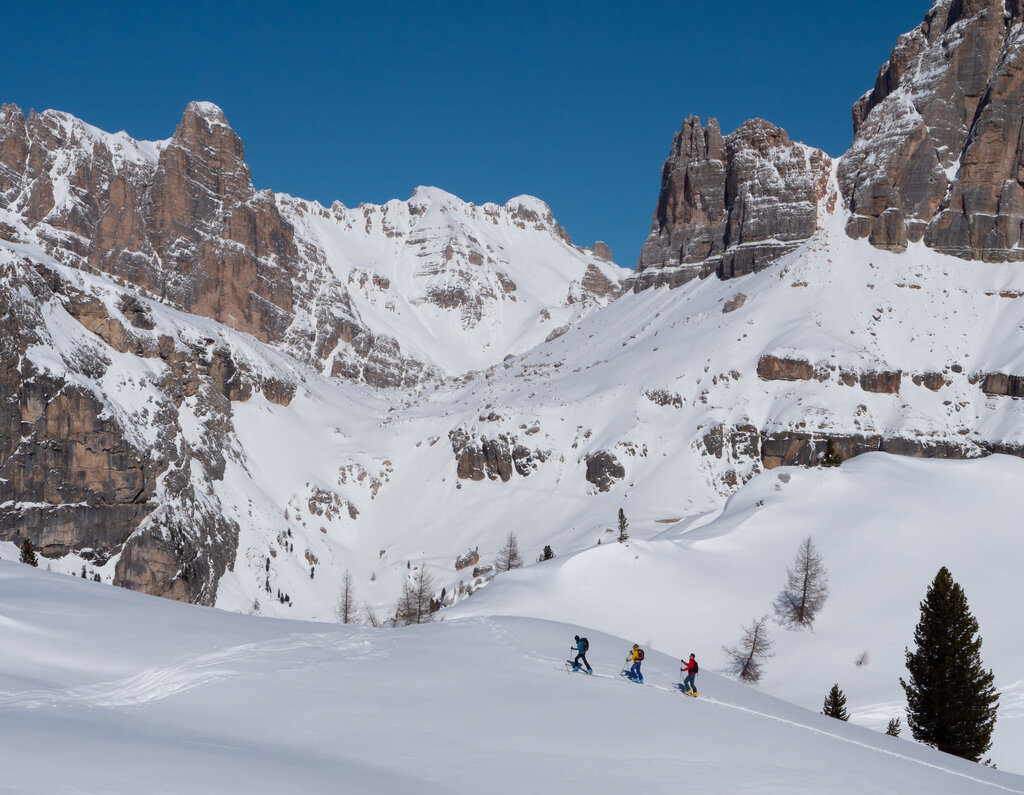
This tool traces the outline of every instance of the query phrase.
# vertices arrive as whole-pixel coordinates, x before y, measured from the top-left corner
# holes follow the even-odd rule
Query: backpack
[[[579,652],[585,654],[589,649],[589,643],[586,637],[580,637],[578,646]]]
[[[637,663],[638,662],[642,662],[644,659],[644,651],[641,649],[637,649],[636,656]]]
[[[693,668],[691,673],[695,675],[699,672],[699,667],[697,662],[695,658],[693,661]]]

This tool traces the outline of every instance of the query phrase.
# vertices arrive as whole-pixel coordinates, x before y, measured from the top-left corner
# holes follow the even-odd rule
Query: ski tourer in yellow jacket
[[[632,662],[632,666],[629,673],[629,679],[643,684],[643,678],[641,672],[641,663],[644,658],[644,651],[636,644],[634,644],[630,653],[627,658],[627,662]]]

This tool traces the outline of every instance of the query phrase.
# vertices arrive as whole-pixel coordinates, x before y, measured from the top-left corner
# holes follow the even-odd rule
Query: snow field
[[[1000,455],[976,461],[919,460],[872,453],[847,462],[839,469],[780,468],[760,475],[731,497],[720,514],[670,526],[648,540],[631,539],[625,546],[614,542],[501,576],[475,596],[447,611],[451,616],[514,615],[579,622],[682,657],[694,651],[704,671],[725,671],[729,662],[721,646],[738,644],[741,626],[768,612],[803,537],[812,536],[829,574],[831,594],[811,630],[790,630],[769,622],[776,656],[765,663],[761,690],[818,712],[831,684],[838,683],[847,696],[851,720],[882,732],[891,717],[901,716],[908,737],[900,676],[906,676],[904,648],[911,645],[921,600],[939,568],[945,564],[963,587],[983,638],[982,661],[994,671],[1002,697],[991,756],[1001,768],[1024,772],[1024,646],[1015,596],[1024,555],[1024,537],[1013,529],[1024,506],[1024,495],[1019,491],[1024,461]],[[869,655],[866,665],[855,664],[864,651]]]
[[[324,792],[369,788],[389,792],[478,792],[482,785],[497,793],[586,791],[604,793],[641,790],[711,792],[921,791],[955,793],[1024,791],[1021,777],[963,762],[908,742],[816,715],[706,671],[697,677],[703,698],[689,699],[674,691],[679,660],[652,650],[644,661],[645,687],[630,683],[616,675],[630,641],[580,627],[532,619],[482,618],[448,621],[402,630],[380,630],[257,618],[172,603],[0,561],[0,639],[6,652],[0,660],[0,711],[6,724],[17,727],[0,748],[1,792]],[[562,661],[574,633],[583,630],[591,640],[590,660],[601,677],[565,673]]]

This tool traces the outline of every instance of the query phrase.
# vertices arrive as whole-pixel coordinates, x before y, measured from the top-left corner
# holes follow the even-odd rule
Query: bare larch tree
[[[352,623],[357,619],[358,610],[355,598],[353,579],[350,572],[346,570],[343,577],[338,604],[335,611],[335,615],[339,622],[346,624]]]
[[[812,539],[809,535],[801,543],[791,568],[787,567],[787,583],[774,602],[775,611],[781,622],[793,626],[811,626],[817,614],[823,606],[829,594],[827,571]]]
[[[517,538],[514,533],[510,532],[505,544],[499,552],[495,565],[498,572],[506,572],[516,568],[522,567],[523,563],[519,549]]]
[[[403,586],[402,594],[396,607],[395,624],[404,625],[427,623],[432,620],[433,581],[433,577],[426,572],[425,566],[420,565],[411,580],[407,579]]]
[[[761,617],[753,620],[752,625],[742,627],[743,635],[739,647],[723,647],[723,651],[731,657],[733,670],[743,681],[755,683],[761,678],[763,661],[774,656],[773,650],[774,644],[768,636],[767,625],[769,616],[766,614]]]

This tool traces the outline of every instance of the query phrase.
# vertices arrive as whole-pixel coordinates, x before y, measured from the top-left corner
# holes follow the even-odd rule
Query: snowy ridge
[[[606,304],[629,271],[570,244],[546,204],[533,197],[519,196],[501,206],[490,203],[477,207],[437,188],[418,187],[409,201],[394,200],[383,205],[364,204],[350,210],[337,202],[329,208],[282,194],[276,198],[305,243],[323,254],[329,270],[347,289],[360,318],[374,330],[395,337],[406,352],[453,375],[495,364],[510,354],[522,353],[592,309]],[[603,293],[583,288],[589,270],[591,279],[606,283]]]

